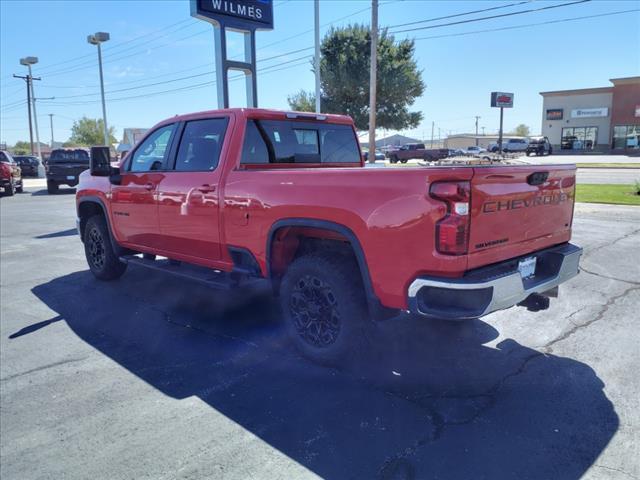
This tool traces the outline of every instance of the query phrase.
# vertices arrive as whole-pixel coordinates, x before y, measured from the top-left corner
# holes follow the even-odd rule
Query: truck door
[[[176,154],[171,171],[163,178],[160,184],[158,205],[160,230],[162,237],[162,250],[196,260],[215,261],[221,258],[219,222],[219,191],[222,165],[219,165],[228,121],[228,117],[219,117],[188,121],[183,125]]]
[[[159,234],[157,198],[159,185],[165,174],[168,155],[176,128],[175,124],[161,126],[149,135],[145,139],[134,151],[127,162],[122,167],[120,184],[112,186],[112,198],[111,202],[112,218],[112,224],[116,237],[120,240],[130,244],[157,248]]]

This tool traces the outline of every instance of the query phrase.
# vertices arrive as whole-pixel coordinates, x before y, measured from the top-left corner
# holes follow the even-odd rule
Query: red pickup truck
[[[280,300],[293,340],[306,355],[321,362],[336,362],[358,342],[370,318],[387,318],[403,310],[433,318],[472,319],[519,304],[535,310],[548,307],[548,297],[556,293],[558,285],[576,275],[582,250],[570,243],[575,186],[575,166],[442,166],[395,169],[368,169],[364,167],[354,126],[350,117],[255,109],[227,109],[173,117],[154,126],[116,168],[110,165],[107,147],[93,147],[90,170],[81,173],[77,193],[77,224],[90,269],[98,279],[111,280],[120,277],[130,263],[189,277],[218,287],[229,288],[269,281]]]

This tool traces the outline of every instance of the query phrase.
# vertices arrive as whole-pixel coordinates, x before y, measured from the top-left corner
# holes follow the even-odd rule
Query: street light
[[[100,81],[102,105],[104,134],[104,145],[110,146],[107,123],[106,112],[104,89],[102,64],[101,43],[108,41],[110,37],[109,33],[105,32],[96,32],[96,33],[87,37],[87,42],[93,45],[97,45],[98,51],[98,57]]]
[[[31,66],[38,63],[38,57],[29,56],[20,59],[20,64],[28,67],[28,71],[29,83],[34,121],[36,137],[37,154],[40,159],[42,159],[40,142],[39,141],[39,135],[37,115],[36,108],[35,96],[33,86],[33,81],[32,70]]]

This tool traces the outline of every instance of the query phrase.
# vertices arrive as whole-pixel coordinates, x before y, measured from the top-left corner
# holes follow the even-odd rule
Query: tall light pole
[[[369,142],[368,146],[369,150],[368,161],[375,164],[375,139],[376,117],[377,71],[377,54],[378,32],[378,0],[372,0],[371,28],[370,26],[371,34],[370,73],[370,102],[369,125]]]
[[[109,33],[105,32],[96,32],[96,33],[87,37],[88,44],[89,43],[97,46],[98,52],[98,58],[100,81],[101,94],[103,118],[104,136],[104,146],[110,146],[107,123],[103,76],[102,62],[101,47],[101,43],[108,41],[110,37]]]
[[[315,72],[315,109],[316,113],[321,113],[320,83],[320,35],[319,31],[320,27],[319,20],[319,0],[314,0],[314,26],[315,48],[315,56],[314,60]]]
[[[476,146],[478,146],[478,120],[482,117],[478,116],[475,116],[475,137],[476,135],[475,142]]]
[[[31,66],[38,62],[38,58],[30,56],[20,59],[20,64],[28,67],[28,75],[31,80],[29,83],[30,89],[30,95],[32,104],[33,116],[36,138],[36,149],[38,158],[42,159],[40,142],[39,141],[39,135],[38,122],[36,108],[35,96],[33,86],[33,81],[32,70]]]

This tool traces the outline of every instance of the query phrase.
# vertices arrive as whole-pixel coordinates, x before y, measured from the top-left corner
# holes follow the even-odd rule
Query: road
[[[636,181],[640,182],[640,168],[636,169],[594,168],[579,168],[577,174],[577,183],[582,184],[629,184],[633,185]]]
[[[637,251],[640,244],[640,208],[580,205],[576,208],[574,242],[585,247],[581,274],[566,284],[548,311],[539,314],[513,309],[461,324],[402,317],[384,321],[371,335],[372,349],[350,359],[339,371],[314,365],[300,358],[284,340],[276,306],[266,292],[248,291],[225,294],[157,273],[131,268],[119,282],[97,282],[88,272],[74,227],[74,197],[68,193],[50,196],[35,187],[27,193],[0,199],[1,288],[0,357],[1,479],[197,479],[201,478],[336,479],[627,479],[640,477],[639,345],[637,321],[640,293]]]

